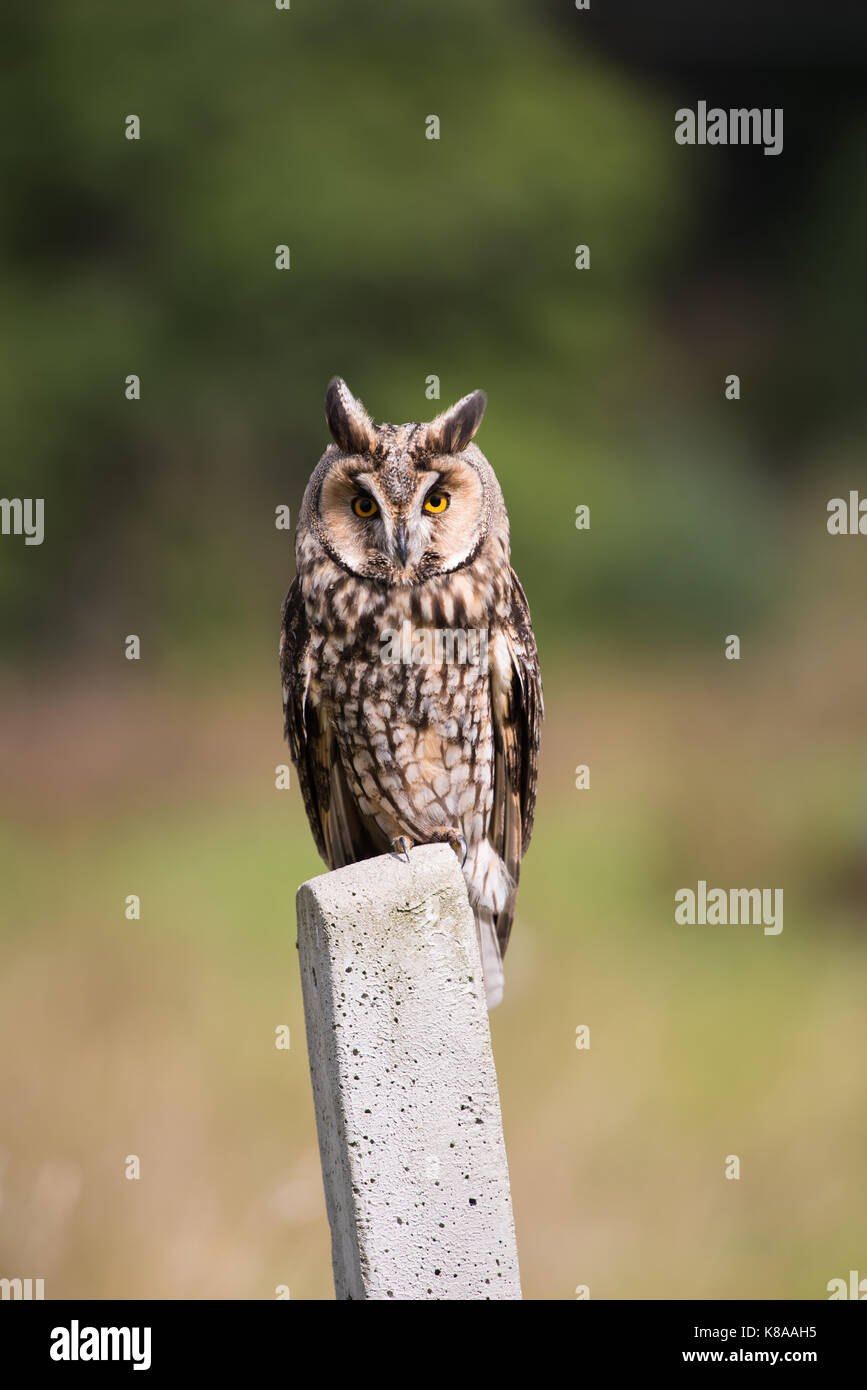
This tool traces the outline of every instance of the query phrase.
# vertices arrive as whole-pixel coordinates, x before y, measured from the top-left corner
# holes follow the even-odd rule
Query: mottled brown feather
[[[347,787],[333,728],[310,694],[307,661],[310,634],[298,578],[290,586],[283,606],[280,657],[284,705],[284,727],[292,759],[297,771],[306,813],[319,853],[330,869],[339,868],[388,849],[387,843],[371,824],[361,816]]]
[[[502,857],[514,882],[514,888],[504,909],[495,919],[501,954],[505,955],[513,922],[521,858],[528,848],[533,828],[538,774],[538,757],[544,708],[538,656],[526,597],[514,570],[510,570],[512,585],[512,607],[504,630],[514,666],[510,698],[505,717],[500,718],[496,702],[492,700],[495,749],[494,803],[489,837],[498,854]]]

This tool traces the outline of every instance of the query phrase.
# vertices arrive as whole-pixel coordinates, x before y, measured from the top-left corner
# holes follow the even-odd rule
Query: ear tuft
[[[334,376],[329,383],[326,392],[326,419],[333,438],[343,452],[349,454],[369,452],[374,446],[376,435],[373,423],[359,400],[353,396],[343,379]]]
[[[478,390],[463,398],[432,421],[427,427],[425,437],[426,452],[445,454],[455,454],[461,452],[473,438],[482,420],[486,407],[487,399],[484,391]]]

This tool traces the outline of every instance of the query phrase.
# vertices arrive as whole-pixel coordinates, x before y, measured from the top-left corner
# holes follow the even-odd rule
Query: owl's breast
[[[405,833],[417,841],[444,827],[459,829],[470,844],[482,839],[486,832],[492,801],[493,775],[493,739],[487,664],[473,648],[452,651],[452,659],[426,662],[418,644],[400,649],[385,661],[381,651],[357,651],[328,682],[327,705],[350,789],[363,815],[373,817],[389,839]]]

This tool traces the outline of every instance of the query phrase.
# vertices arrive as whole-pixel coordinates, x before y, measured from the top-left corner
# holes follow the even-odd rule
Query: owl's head
[[[326,391],[326,417],[333,439],[306,487],[298,534],[313,535],[334,563],[355,576],[398,587],[411,587],[470,565],[493,535],[508,558],[508,523],[500,487],[490,465],[472,441],[485,411],[486,398],[482,390],[471,393],[428,423],[374,424],[359,400],[353,396],[342,379],[334,377]]]

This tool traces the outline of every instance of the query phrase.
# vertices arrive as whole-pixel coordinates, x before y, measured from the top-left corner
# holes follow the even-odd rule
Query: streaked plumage
[[[509,561],[509,524],[499,484],[489,464],[472,440],[485,409],[484,393],[469,395],[429,424],[375,425],[341,380],[333,379],[326,395],[326,415],[335,442],[326,450],[305,491],[296,536],[297,576],[284,600],[281,657],[286,733],[317,847],[331,869],[409,844],[447,840],[465,860],[463,869],[477,923],[489,1007],[502,997],[502,959],[511,931],[520,865],[532,831],[542,708],[540,672],[527,602]],[[423,633],[487,633],[461,645],[428,648]],[[388,661],[390,634],[402,634],[397,646],[403,659]],[[473,660],[486,640],[488,661]]]

